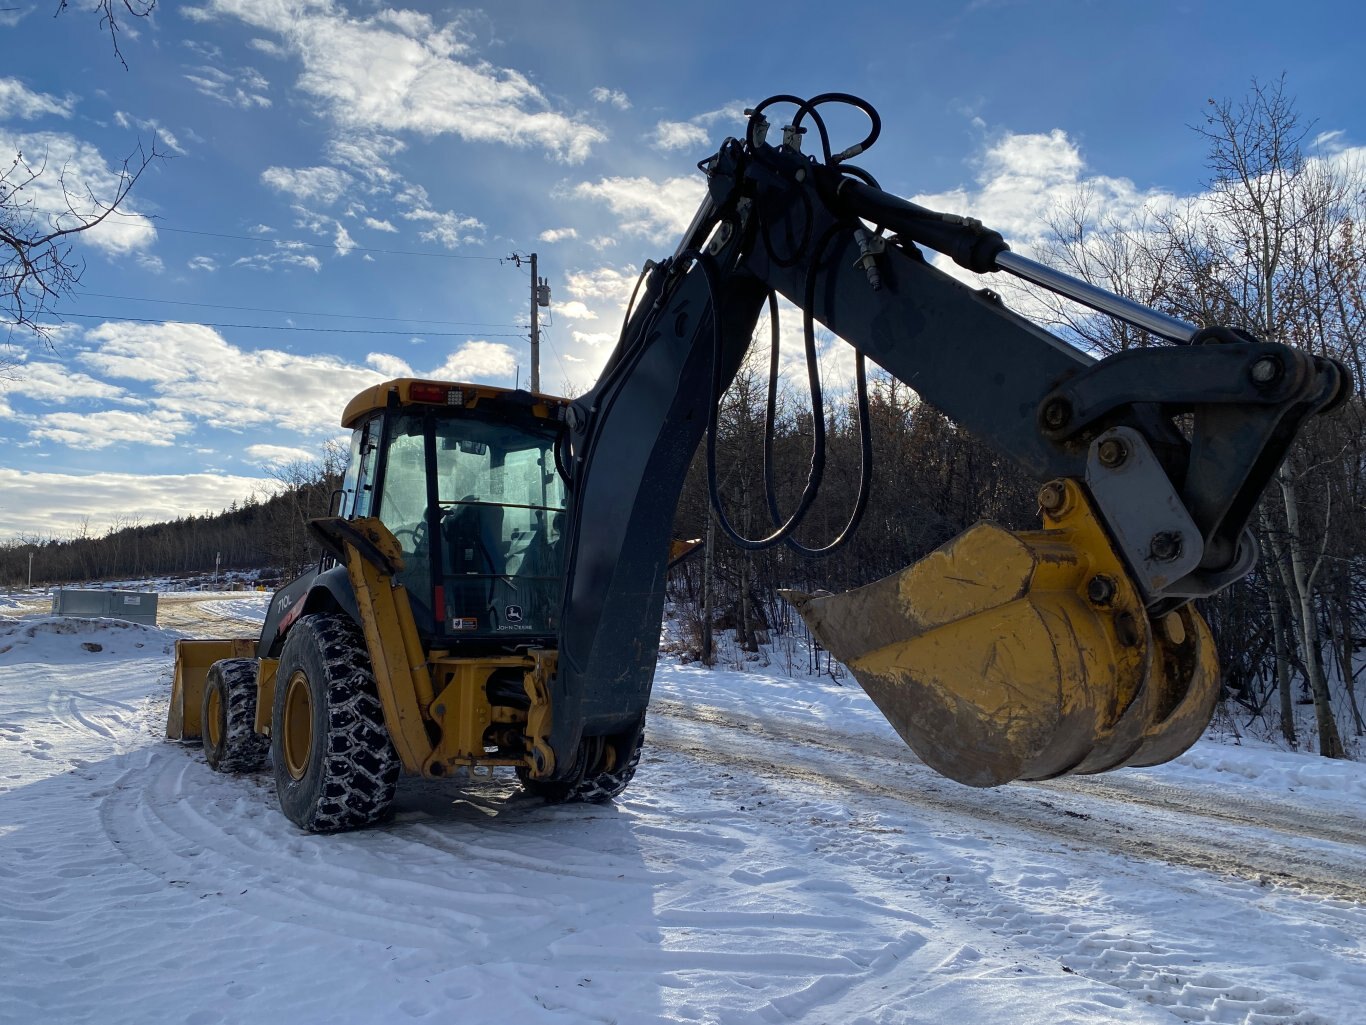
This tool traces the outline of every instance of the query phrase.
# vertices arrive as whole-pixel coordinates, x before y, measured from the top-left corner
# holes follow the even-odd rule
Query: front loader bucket
[[[176,641],[174,677],[166,730],[167,739],[186,741],[200,740],[202,731],[201,714],[204,685],[209,667],[215,662],[223,659],[253,657],[257,647],[256,639],[206,640],[181,640]]]
[[[1154,624],[1147,617],[1137,592],[1077,485],[1067,482],[1067,502],[1044,521],[1046,529],[1016,534],[992,523],[980,523],[911,567],[871,585],[840,595],[787,594],[817,638],[850,671],[913,750],[936,771],[965,784],[983,787],[1169,760],[1194,742],[1209,720],[1218,688],[1218,671],[1209,630],[1194,611],[1186,607]]]

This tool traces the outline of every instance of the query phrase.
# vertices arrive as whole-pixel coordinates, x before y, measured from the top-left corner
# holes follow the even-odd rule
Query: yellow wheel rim
[[[223,718],[223,712],[221,695],[218,687],[212,687],[208,690],[205,713],[206,719],[204,726],[205,733],[209,746],[215,749],[220,746],[222,739],[221,723]]]
[[[282,730],[286,768],[294,780],[301,780],[307,772],[312,745],[312,706],[310,689],[307,678],[302,669],[293,673],[288,681],[284,704]]]

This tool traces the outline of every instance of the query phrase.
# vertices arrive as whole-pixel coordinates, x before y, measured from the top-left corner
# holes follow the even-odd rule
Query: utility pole
[[[540,392],[540,337],[538,307],[550,307],[550,288],[548,282],[538,276],[538,254],[532,252],[529,257],[531,277],[530,308],[530,391]],[[523,258],[520,254],[514,253],[508,258],[520,268]]]
[[[531,293],[530,315],[530,390],[534,393],[540,392],[539,369],[540,346],[538,313],[539,281],[537,274],[537,255],[534,251],[530,256]]]
[[[31,550],[29,554],[28,564],[28,589],[32,590],[32,570],[34,554]]]

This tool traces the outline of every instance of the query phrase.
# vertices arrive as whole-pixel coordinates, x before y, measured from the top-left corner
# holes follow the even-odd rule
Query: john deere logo
[[[518,605],[510,605],[505,608],[505,620],[509,623],[520,623],[523,618],[522,608]]]

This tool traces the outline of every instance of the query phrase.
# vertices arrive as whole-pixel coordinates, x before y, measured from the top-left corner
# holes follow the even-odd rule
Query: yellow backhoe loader
[[[848,667],[912,748],[937,771],[974,787],[1160,762],[1187,748],[1208,722],[1219,684],[1211,633],[1191,603],[1246,575],[1257,557],[1247,520],[1302,424],[1349,394],[1351,379],[1338,363],[1220,326],[1195,327],[1014,255],[999,234],[968,218],[928,210],[889,194],[850,160],[875,142],[881,125],[870,105],[839,93],[805,100],[776,96],[752,110],[746,133],[703,162],[708,194],[673,257],[647,265],[615,349],[594,389],[576,400],[480,385],[403,379],[369,389],[349,402],[341,422],[354,433],[338,515],[311,523],[330,558],[274,595],[259,639],[179,642],[168,736],[200,740],[213,769],[241,773],[271,761],[282,808],[298,826],[319,832],[358,828],[386,814],[401,773],[444,778],[463,768],[511,767],[526,789],[549,800],[610,800],[635,772],[657,655],[673,514],[691,457],[705,437],[713,501],[716,406],[744,357],[761,314],[780,294],[802,309],[812,384],[814,448],[805,491],[788,517],[771,498],[772,530],[762,538],[742,538],[717,507],[723,531],[745,548],[790,544],[824,473],[824,418],[814,365],[817,321],[854,346],[864,435],[862,487],[843,541],[855,528],[872,482],[864,360],[871,359],[1039,481],[1040,530],[1017,533],[983,522],[901,573],[842,595],[788,594],[820,641]],[[930,263],[932,250],[981,275],[1006,271],[1145,329],[1159,344],[1097,359],[1009,311],[993,290],[965,285]],[[819,110],[846,103],[868,115],[868,136],[836,155]],[[784,103],[797,107],[779,145],[769,143],[766,110]],[[820,153],[801,152],[806,125],[815,126]]]

